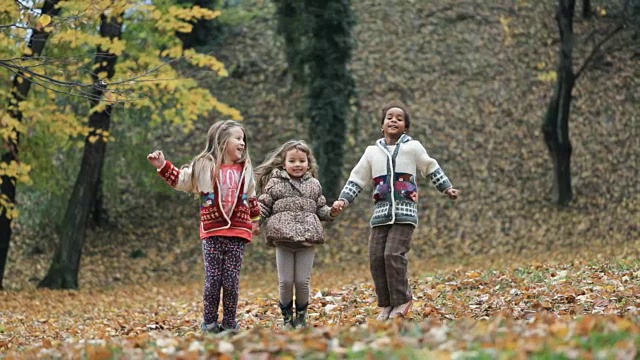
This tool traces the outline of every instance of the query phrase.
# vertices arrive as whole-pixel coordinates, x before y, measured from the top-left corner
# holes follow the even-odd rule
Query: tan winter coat
[[[324,243],[323,228],[319,220],[328,221],[333,220],[330,214],[331,208],[326,204],[326,200],[322,193],[322,189],[319,181],[308,173],[300,179],[291,179],[285,170],[275,169],[262,194],[258,198],[260,206],[262,219],[267,219],[265,234],[268,245],[295,243],[308,246]]]

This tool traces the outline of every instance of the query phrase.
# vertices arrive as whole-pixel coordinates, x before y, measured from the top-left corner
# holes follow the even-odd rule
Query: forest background
[[[421,178],[420,224],[413,237],[411,256],[424,271],[436,271],[438,264],[484,265],[526,261],[569,263],[579,257],[606,264],[640,256],[638,163],[640,98],[638,30],[636,17],[619,29],[622,7],[637,17],[637,1],[579,1],[576,11],[588,3],[588,15],[575,13],[573,63],[576,69],[586,63],[572,91],[569,126],[572,146],[571,167],[572,201],[558,205],[553,196],[554,168],[541,128],[560,73],[558,55],[561,42],[555,17],[558,1],[352,1],[352,14],[334,14],[336,19],[353,21],[347,70],[354,84],[346,93],[337,125],[320,131],[314,108],[313,63],[298,64],[289,51],[296,46],[312,56],[313,29],[294,43],[281,23],[283,1],[222,1],[210,7],[219,12],[176,13],[172,6],[194,4],[166,1],[155,3],[151,18],[124,11],[123,45],[112,39],[108,45],[95,39],[100,13],[88,24],[94,38],[65,39],[53,32],[43,54],[66,61],[41,66],[68,94],[34,85],[21,108],[25,115],[19,128],[20,162],[30,168],[3,168],[17,178],[17,204],[3,284],[7,291],[31,290],[46,280],[56,250],[65,236],[65,220],[87,144],[107,139],[96,199],[89,210],[77,282],[82,290],[162,282],[168,283],[202,279],[201,251],[197,236],[198,204],[193,196],[173,191],[164,184],[144,158],[150,151],[161,148],[174,163],[185,164],[203,148],[206,130],[215,120],[240,118],[247,131],[249,150],[255,165],[262,161],[266,153],[288,139],[304,139],[321,148],[335,145],[320,138],[337,130],[344,135],[338,177],[323,175],[323,183],[343,183],[364,150],[379,137],[380,106],[396,98],[408,104],[412,120],[411,135],[422,142],[462,193],[460,201],[449,202]],[[316,272],[357,269],[365,263],[371,203],[366,191],[340,219],[326,226],[327,244],[318,249]],[[275,253],[259,238],[247,247],[243,273],[275,272]],[[86,68],[109,65],[86,51],[97,46],[122,55],[102,92],[92,92],[97,81]],[[96,132],[89,124],[90,115],[106,109],[112,114],[108,132]],[[16,72],[5,66],[0,73],[7,112],[11,111],[10,88]],[[206,32],[183,35],[180,25],[208,18]],[[41,31],[57,20],[33,19]],[[4,42],[3,62],[13,56]],[[320,164],[334,163],[330,151]],[[155,20],[157,33],[144,24]],[[125,83],[110,90],[109,81]],[[163,79],[190,79],[177,84]],[[71,5],[58,15],[75,10]],[[335,197],[335,184],[328,191]]]

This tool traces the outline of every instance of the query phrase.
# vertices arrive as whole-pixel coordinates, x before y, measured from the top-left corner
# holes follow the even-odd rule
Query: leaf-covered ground
[[[539,129],[554,84],[540,78],[556,66],[558,39],[552,2],[487,2],[364,0],[353,2],[358,21],[354,34],[357,46],[351,65],[360,96],[356,119],[350,123],[344,176],[378,134],[378,108],[391,98],[400,98],[412,108],[412,133],[444,167],[463,195],[458,202],[443,201],[424,183],[420,212],[421,225],[413,236],[412,255],[429,261],[411,261],[415,306],[408,320],[385,323],[375,322],[376,307],[368,270],[355,264],[365,259],[370,208],[365,195],[327,231],[327,244],[317,251],[310,330],[283,332],[278,308],[272,250],[258,240],[247,249],[239,309],[242,332],[234,336],[204,336],[198,331],[201,313],[201,264],[197,233],[197,205],[187,194],[159,194],[147,184],[164,185],[151,170],[148,179],[136,180],[130,166],[118,180],[128,189],[105,194],[112,221],[111,226],[89,232],[83,253],[79,292],[33,290],[46,273],[57,239],[47,226],[30,226],[26,210],[11,245],[5,283],[8,292],[0,292],[0,357],[37,358],[291,358],[501,358],[637,358],[640,345],[640,239],[638,235],[637,150],[637,117],[638,111],[637,40],[627,31],[612,40],[612,47],[585,72],[575,88],[571,118],[572,170],[575,200],[569,209],[556,209],[546,200],[551,184],[551,165]],[[306,127],[297,114],[306,105],[286,74],[282,40],[277,34],[272,2],[247,0],[259,14],[236,28],[215,53],[226,64],[231,76],[220,82],[204,73],[201,79],[227,102],[242,110],[256,164],[269,151],[290,138],[306,138]],[[143,162],[149,146],[166,149],[177,162],[187,161],[202,144],[201,135],[213,119],[204,119],[188,137],[167,127],[165,136],[151,136],[143,144],[124,142],[134,136],[123,132],[118,145],[109,148],[114,160],[129,155]],[[599,40],[615,19],[597,15],[592,21],[576,21],[576,61],[581,64],[592,48],[591,33]],[[526,260],[507,262],[510,256],[527,256]],[[43,205],[49,218],[55,212]],[[130,150],[137,144],[145,153]],[[132,186],[139,181],[144,191]],[[486,258],[469,262],[471,256]],[[330,269],[342,263],[345,269]]]
[[[640,260],[577,260],[569,263],[545,264],[530,261],[503,267],[475,265],[443,265],[435,272],[420,271],[435,265],[415,262],[411,279],[415,301],[413,309],[408,318],[382,323],[375,321],[376,309],[372,285],[366,268],[340,269],[316,269],[313,281],[313,299],[310,306],[311,329],[289,331],[283,330],[277,303],[275,273],[244,273],[238,315],[242,330],[239,334],[203,335],[199,330],[201,311],[201,282],[148,284],[99,290],[64,291],[32,290],[0,293],[0,358],[86,358],[90,359],[131,358],[197,359],[211,357],[257,359],[282,358],[517,358],[561,358],[634,359],[640,355]]]

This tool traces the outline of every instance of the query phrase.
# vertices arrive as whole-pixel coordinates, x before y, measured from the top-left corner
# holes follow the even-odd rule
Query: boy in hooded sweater
[[[412,234],[418,222],[418,196],[416,178],[418,170],[429,179],[436,189],[453,200],[457,199],[459,191],[453,187],[436,160],[430,157],[420,142],[411,138],[407,133],[410,127],[410,118],[405,105],[399,102],[392,102],[384,107],[382,112],[381,127],[383,138],[376,141],[375,145],[369,146],[353,170],[337,201],[332,204],[333,214],[337,216],[352,202],[369,183],[373,184],[374,211],[370,221],[371,233],[369,244],[370,269],[374,283],[379,306],[381,311],[377,319],[382,320],[406,315],[412,306],[412,296],[407,276],[408,256]]]

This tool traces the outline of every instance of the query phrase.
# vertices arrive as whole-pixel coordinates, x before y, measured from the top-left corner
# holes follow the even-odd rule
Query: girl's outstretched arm
[[[316,201],[317,207],[316,214],[320,220],[325,221],[332,221],[338,215],[334,215],[334,212],[331,207],[328,206],[325,196],[322,193],[322,189],[320,184],[318,181],[318,186],[320,186],[320,195]]]
[[[148,161],[157,169],[158,173],[163,179],[167,183],[176,190],[190,192],[194,189],[191,180],[192,171],[190,167],[185,167],[182,169],[177,169],[170,161],[166,160],[162,151],[157,150],[147,155]]]

